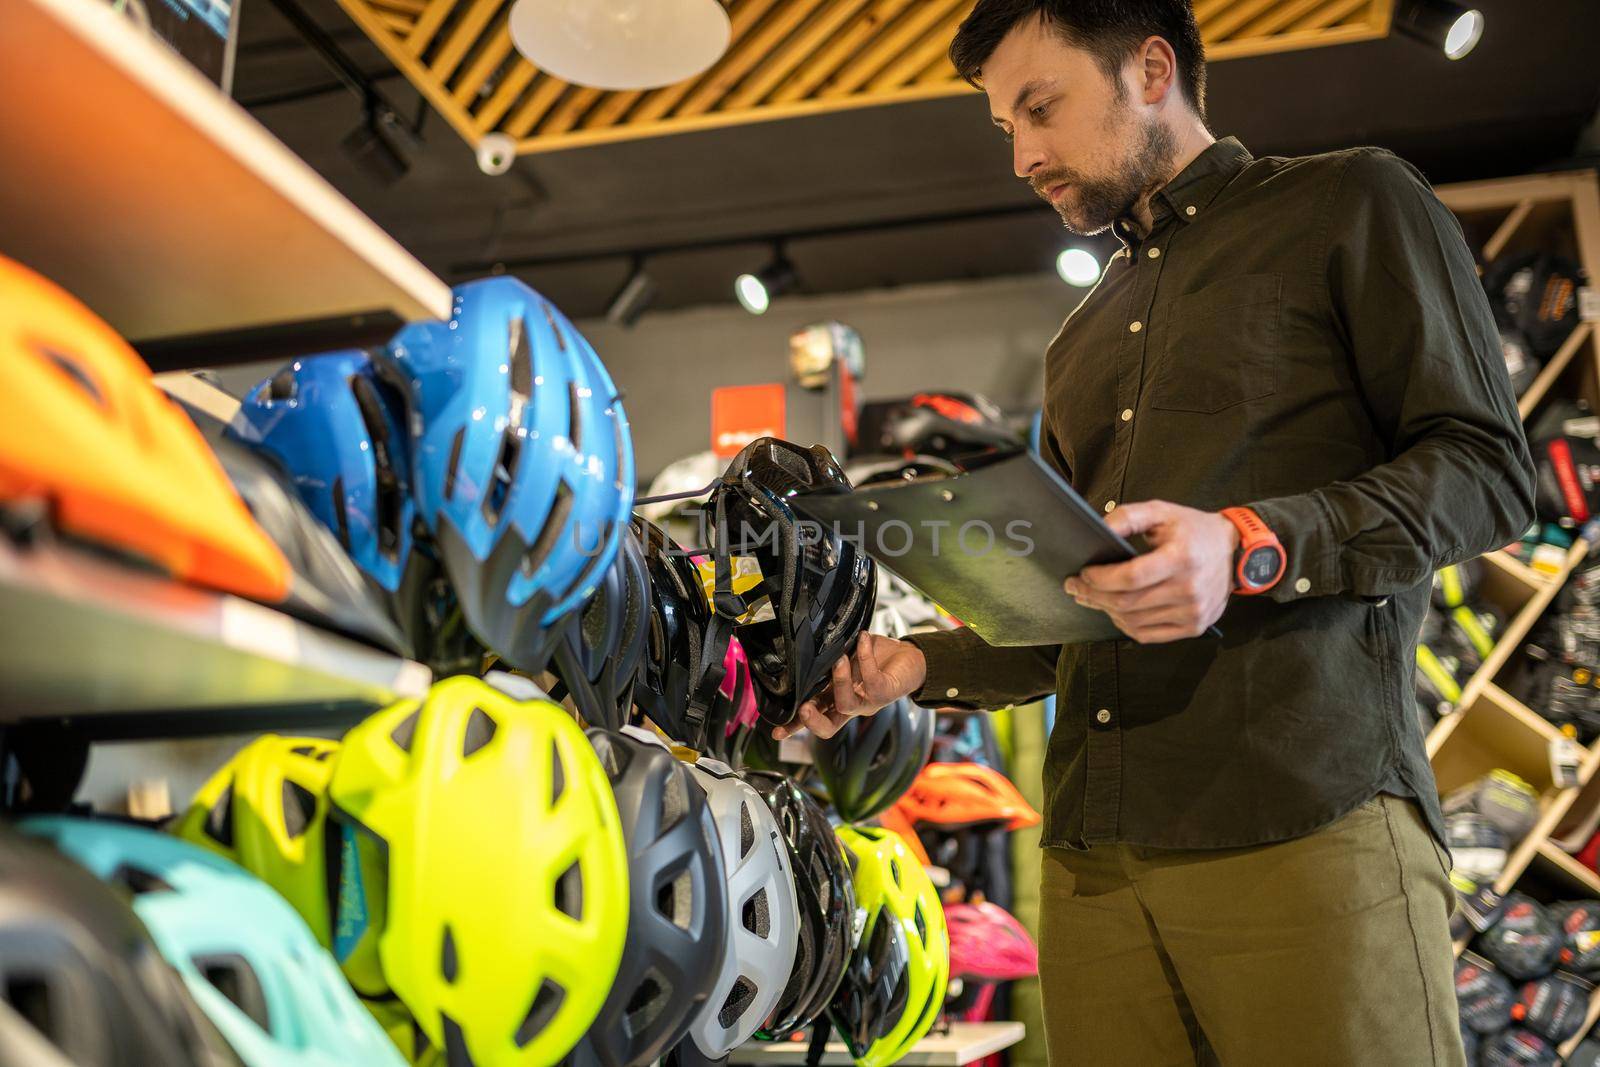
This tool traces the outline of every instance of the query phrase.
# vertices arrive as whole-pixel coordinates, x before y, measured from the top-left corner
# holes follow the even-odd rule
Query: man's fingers
[[[1177,549],[1159,548],[1153,551],[1121,563],[1085,567],[1078,577],[1079,582],[1093,591],[1110,591],[1123,592],[1149,588],[1172,577],[1182,569],[1183,559]]]
[[[851,716],[841,712],[825,712],[808,703],[802,706],[798,722],[822,740],[831,738]]]
[[[1191,602],[1194,597],[1194,591],[1182,576],[1142,589],[1126,592],[1114,592],[1095,589],[1086,589],[1078,595],[1079,603],[1119,616],[1135,613],[1157,611]]]
[[[1156,500],[1121,504],[1112,510],[1105,522],[1115,532],[1125,538],[1145,533],[1153,526],[1165,520],[1171,513],[1172,505],[1164,501]]]

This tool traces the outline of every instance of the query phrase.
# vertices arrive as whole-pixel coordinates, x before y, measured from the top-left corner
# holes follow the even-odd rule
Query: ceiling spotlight
[[[1077,287],[1091,287],[1097,283],[1101,274],[1101,265],[1093,253],[1085,249],[1073,247],[1062,251],[1057,258],[1056,265],[1057,272],[1064,282]]]
[[[1395,12],[1394,26],[1400,33],[1442,50],[1449,60],[1459,60],[1471,52],[1481,39],[1485,24],[1484,17],[1480,11],[1450,0],[1402,0]]]
[[[657,284],[645,270],[641,259],[635,258],[629,277],[607,306],[606,320],[630,329],[648,308],[657,293]]]
[[[727,50],[732,28],[724,5],[716,0],[516,0],[509,14],[509,28],[514,47],[534,65],[554,77],[578,85],[607,90],[634,90],[660,87],[680,82],[709,68]]]
[[[777,248],[772,261],[760,271],[754,274],[740,274],[735,282],[735,294],[740,304],[751,314],[760,315],[766,312],[772,300],[793,289],[798,281],[797,273],[781,248]]]

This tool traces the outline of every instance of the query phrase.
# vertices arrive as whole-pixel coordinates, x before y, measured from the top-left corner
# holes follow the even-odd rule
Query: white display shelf
[[[432,679],[428,668],[329,633],[254,602],[182,584],[54,545],[21,550],[0,542],[0,723],[148,713],[168,715],[192,712],[218,716],[217,730],[227,727],[228,708],[243,714],[266,711],[377,707],[398,697],[424,695]]]
[[[1017,1020],[980,1023],[953,1022],[948,1033],[926,1037],[898,1062],[903,1067],[955,1067],[970,1063],[1019,1043],[1025,1035],[1025,1025]],[[800,1065],[806,1062],[808,1041],[756,1042],[752,1041],[733,1051],[727,1061],[732,1064]],[[853,1063],[844,1043],[830,1040],[821,1060],[821,1064],[846,1065]]]
[[[140,341],[384,311],[406,320],[448,317],[449,288],[263,127],[160,41],[142,34],[101,0],[0,0],[0,182],[0,253],[19,260],[71,291],[127,338]]]

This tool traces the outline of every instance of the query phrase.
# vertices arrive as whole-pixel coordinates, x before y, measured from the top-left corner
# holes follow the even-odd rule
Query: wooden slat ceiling
[[[656,90],[611,92],[575,86],[537,70],[512,47],[507,20],[513,0],[339,0],[350,16],[471,146],[493,131],[515,139],[519,153],[530,153],[849,108],[939,97],[974,91],[957,77],[946,56],[947,45],[975,0],[727,0],[733,35],[727,54],[700,76]],[[1195,0],[1194,5],[1211,61],[1380,38],[1389,32],[1394,0]]]

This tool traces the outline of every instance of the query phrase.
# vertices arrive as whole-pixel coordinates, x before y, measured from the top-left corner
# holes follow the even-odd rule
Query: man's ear
[[[1148,105],[1160,105],[1177,87],[1177,60],[1171,45],[1161,36],[1152,36],[1141,45],[1137,57],[1141,79],[1140,91],[1142,101]]]

